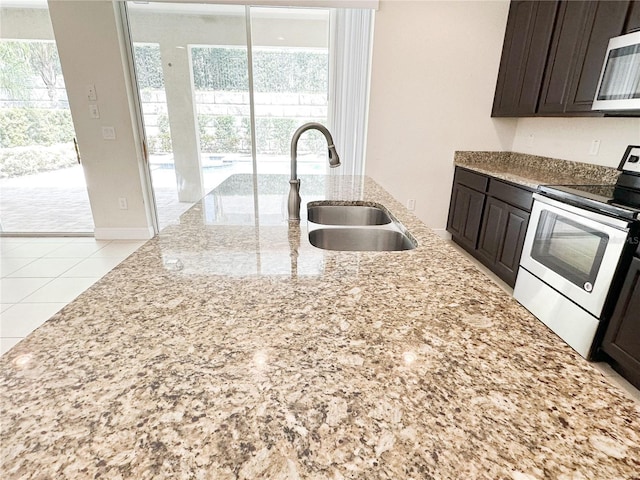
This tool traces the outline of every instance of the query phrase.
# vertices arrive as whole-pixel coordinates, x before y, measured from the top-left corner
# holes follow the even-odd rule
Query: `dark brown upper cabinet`
[[[631,1],[565,1],[561,3],[549,54],[538,111],[541,114],[554,114],[587,113],[593,115],[602,114],[590,111],[602,67],[609,39],[623,33]]]
[[[640,0],[612,0],[590,1],[571,0],[551,1],[542,0],[525,2],[512,0],[510,8],[495,96],[492,116],[602,116],[601,112],[592,112],[591,108],[609,39],[640,28]]]
[[[625,34],[640,30],[640,1],[632,1],[629,10],[623,33]]]
[[[558,6],[559,1],[516,1],[511,1],[493,107],[492,116],[523,116],[535,114]]]

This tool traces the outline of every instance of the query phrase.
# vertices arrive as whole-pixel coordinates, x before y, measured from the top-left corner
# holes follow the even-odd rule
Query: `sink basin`
[[[361,226],[378,225],[385,225],[391,223],[392,221],[388,214],[380,208],[372,206],[348,205],[315,205],[308,207],[308,221],[316,223],[326,225]]]
[[[325,229],[321,228],[309,232],[309,240],[311,244],[319,248],[330,250],[349,251],[397,251],[414,249],[416,246],[408,237],[399,231],[386,229],[348,228],[333,228]]]

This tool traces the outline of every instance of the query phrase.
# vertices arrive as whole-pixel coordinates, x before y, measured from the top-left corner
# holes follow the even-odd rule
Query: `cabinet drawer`
[[[517,207],[518,207],[530,213],[533,201],[533,192],[529,190],[511,185],[492,178],[489,184],[488,194],[491,196]]]
[[[477,173],[457,167],[455,171],[455,177],[454,182],[464,185],[473,189],[481,192],[485,192],[489,181],[489,178],[481,174]]]

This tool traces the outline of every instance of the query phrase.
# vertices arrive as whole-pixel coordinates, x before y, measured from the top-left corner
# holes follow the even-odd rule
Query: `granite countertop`
[[[401,252],[334,252],[317,249],[308,243],[306,221],[290,228],[285,220],[287,177],[238,175],[229,179],[79,297],[0,359],[2,479],[50,478],[381,479],[632,479],[640,473],[640,408],[544,326],[369,178],[302,177],[302,200],[334,199],[377,202],[387,207],[414,236],[419,248]]]
[[[514,152],[496,152],[456,151],[453,164],[536,190],[541,185],[573,185],[614,184],[620,172],[614,168],[590,164],[530,155]]]

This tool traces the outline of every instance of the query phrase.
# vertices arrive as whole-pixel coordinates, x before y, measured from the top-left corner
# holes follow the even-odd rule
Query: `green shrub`
[[[232,115],[203,115],[198,115],[198,120],[200,143],[200,149],[204,152],[233,153],[247,153],[251,151],[249,118],[243,117],[239,123]],[[300,119],[273,117],[258,117],[256,121],[256,149],[258,154],[277,155],[289,155],[291,138],[297,127],[304,123]],[[320,132],[310,131],[304,134],[298,145],[298,152],[302,154],[314,152],[321,152],[326,146],[326,142]]]
[[[292,48],[287,50],[255,49],[253,54],[254,89],[258,92],[269,92],[326,93],[328,83],[328,54],[324,52],[313,52]],[[191,51],[193,68],[194,83],[196,90],[241,91],[247,91],[249,87],[248,78],[248,61],[246,49],[231,47],[193,47]],[[149,58],[140,56],[144,67],[144,77],[154,78],[154,66],[159,62],[150,60],[151,52],[145,52]],[[149,81],[149,85],[158,88],[159,81]]]
[[[7,178],[33,174],[70,167],[77,164],[77,159],[74,148],[73,143],[48,146],[15,147],[0,149],[0,178]]]
[[[0,148],[20,147],[34,145],[41,145],[48,146],[72,141],[75,135],[73,124],[69,110],[40,109],[32,108],[10,108],[8,109],[0,109]]]
[[[268,154],[285,155],[289,153],[291,137],[296,128],[298,121],[293,119],[285,118],[265,118],[256,118],[256,145],[258,154]]]
[[[168,115],[160,115],[158,118],[158,125],[159,132],[157,135],[149,136],[147,139],[149,152],[155,154],[172,152],[171,136],[170,133]]]
[[[209,152],[242,153],[242,145],[242,131],[245,127],[243,122],[237,126],[235,117],[231,115],[219,115],[221,116],[198,114],[198,120],[200,143],[200,151]]]

